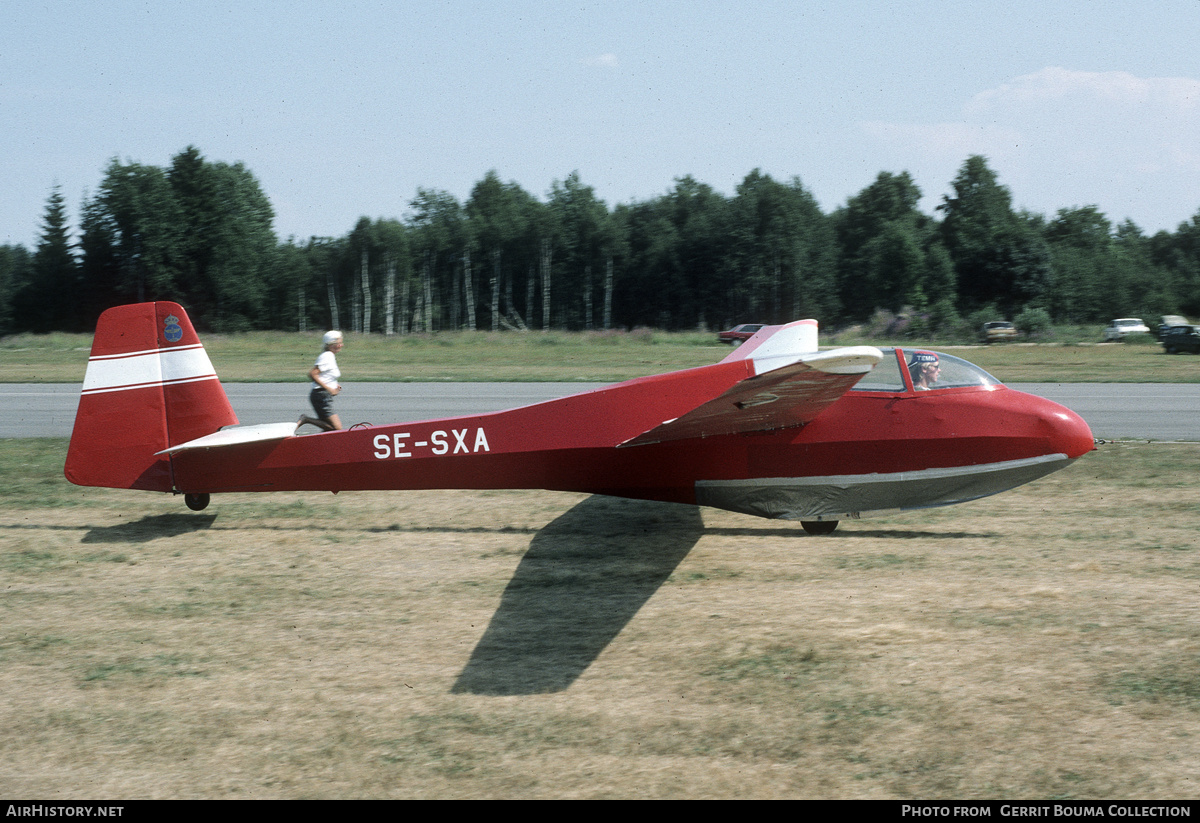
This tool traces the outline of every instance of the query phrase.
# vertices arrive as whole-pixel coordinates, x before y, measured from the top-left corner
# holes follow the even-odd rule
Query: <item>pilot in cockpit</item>
[[[940,376],[940,367],[938,355],[928,351],[915,351],[908,365],[914,388],[919,391],[932,389]]]

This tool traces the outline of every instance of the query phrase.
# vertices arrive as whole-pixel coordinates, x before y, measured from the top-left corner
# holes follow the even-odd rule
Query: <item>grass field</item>
[[[1196,796],[1200,762],[1200,487],[1195,482],[1200,445],[1109,444],[1064,471],[1007,494],[958,507],[844,523],[832,537],[807,537],[797,526],[689,507],[543,492],[445,492],[230,495],[195,515],[170,496],[70,487],[62,477],[63,440],[0,440],[0,578],[4,583],[0,633],[0,793],[14,798],[641,798],[704,797],[1176,799]]]
[[[400,337],[350,335],[339,361],[348,381],[613,381],[718,362],[731,351],[706,333],[669,333],[641,330],[631,332],[547,333],[446,333]],[[846,336],[821,340],[823,345],[888,345],[927,346],[955,352],[1009,382],[1200,382],[1200,357],[1189,355],[1166,356],[1150,338],[1126,344],[954,346],[910,340],[865,340]],[[319,334],[259,333],[207,336],[203,338],[218,373],[225,382],[303,381],[320,347]],[[91,340],[85,335],[17,335],[0,340],[0,382],[82,382]]]

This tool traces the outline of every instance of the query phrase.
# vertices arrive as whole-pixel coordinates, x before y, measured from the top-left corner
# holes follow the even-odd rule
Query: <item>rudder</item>
[[[170,458],[156,453],[238,422],[210,361],[183,307],[167,301],[120,306],[104,311],[98,322],[64,470],[65,478],[78,485],[165,491],[173,490]]]

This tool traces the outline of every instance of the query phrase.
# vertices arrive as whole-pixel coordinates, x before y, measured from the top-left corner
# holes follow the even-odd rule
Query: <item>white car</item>
[[[1145,334],[1149,333],[1149,329],[1141,318],[1119,318],[1112,321],[1104,330],[1104,338],[1106,342],[1123,340],[1127,335],[1140,333]]]

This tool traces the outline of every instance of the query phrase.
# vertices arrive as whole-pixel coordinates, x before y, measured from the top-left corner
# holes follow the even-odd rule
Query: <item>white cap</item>
[[[344,337],[342,332],[336,330],[332,330],[325,333],[323,337],[323,343],[326,347],[338,341],[343,340]]]

